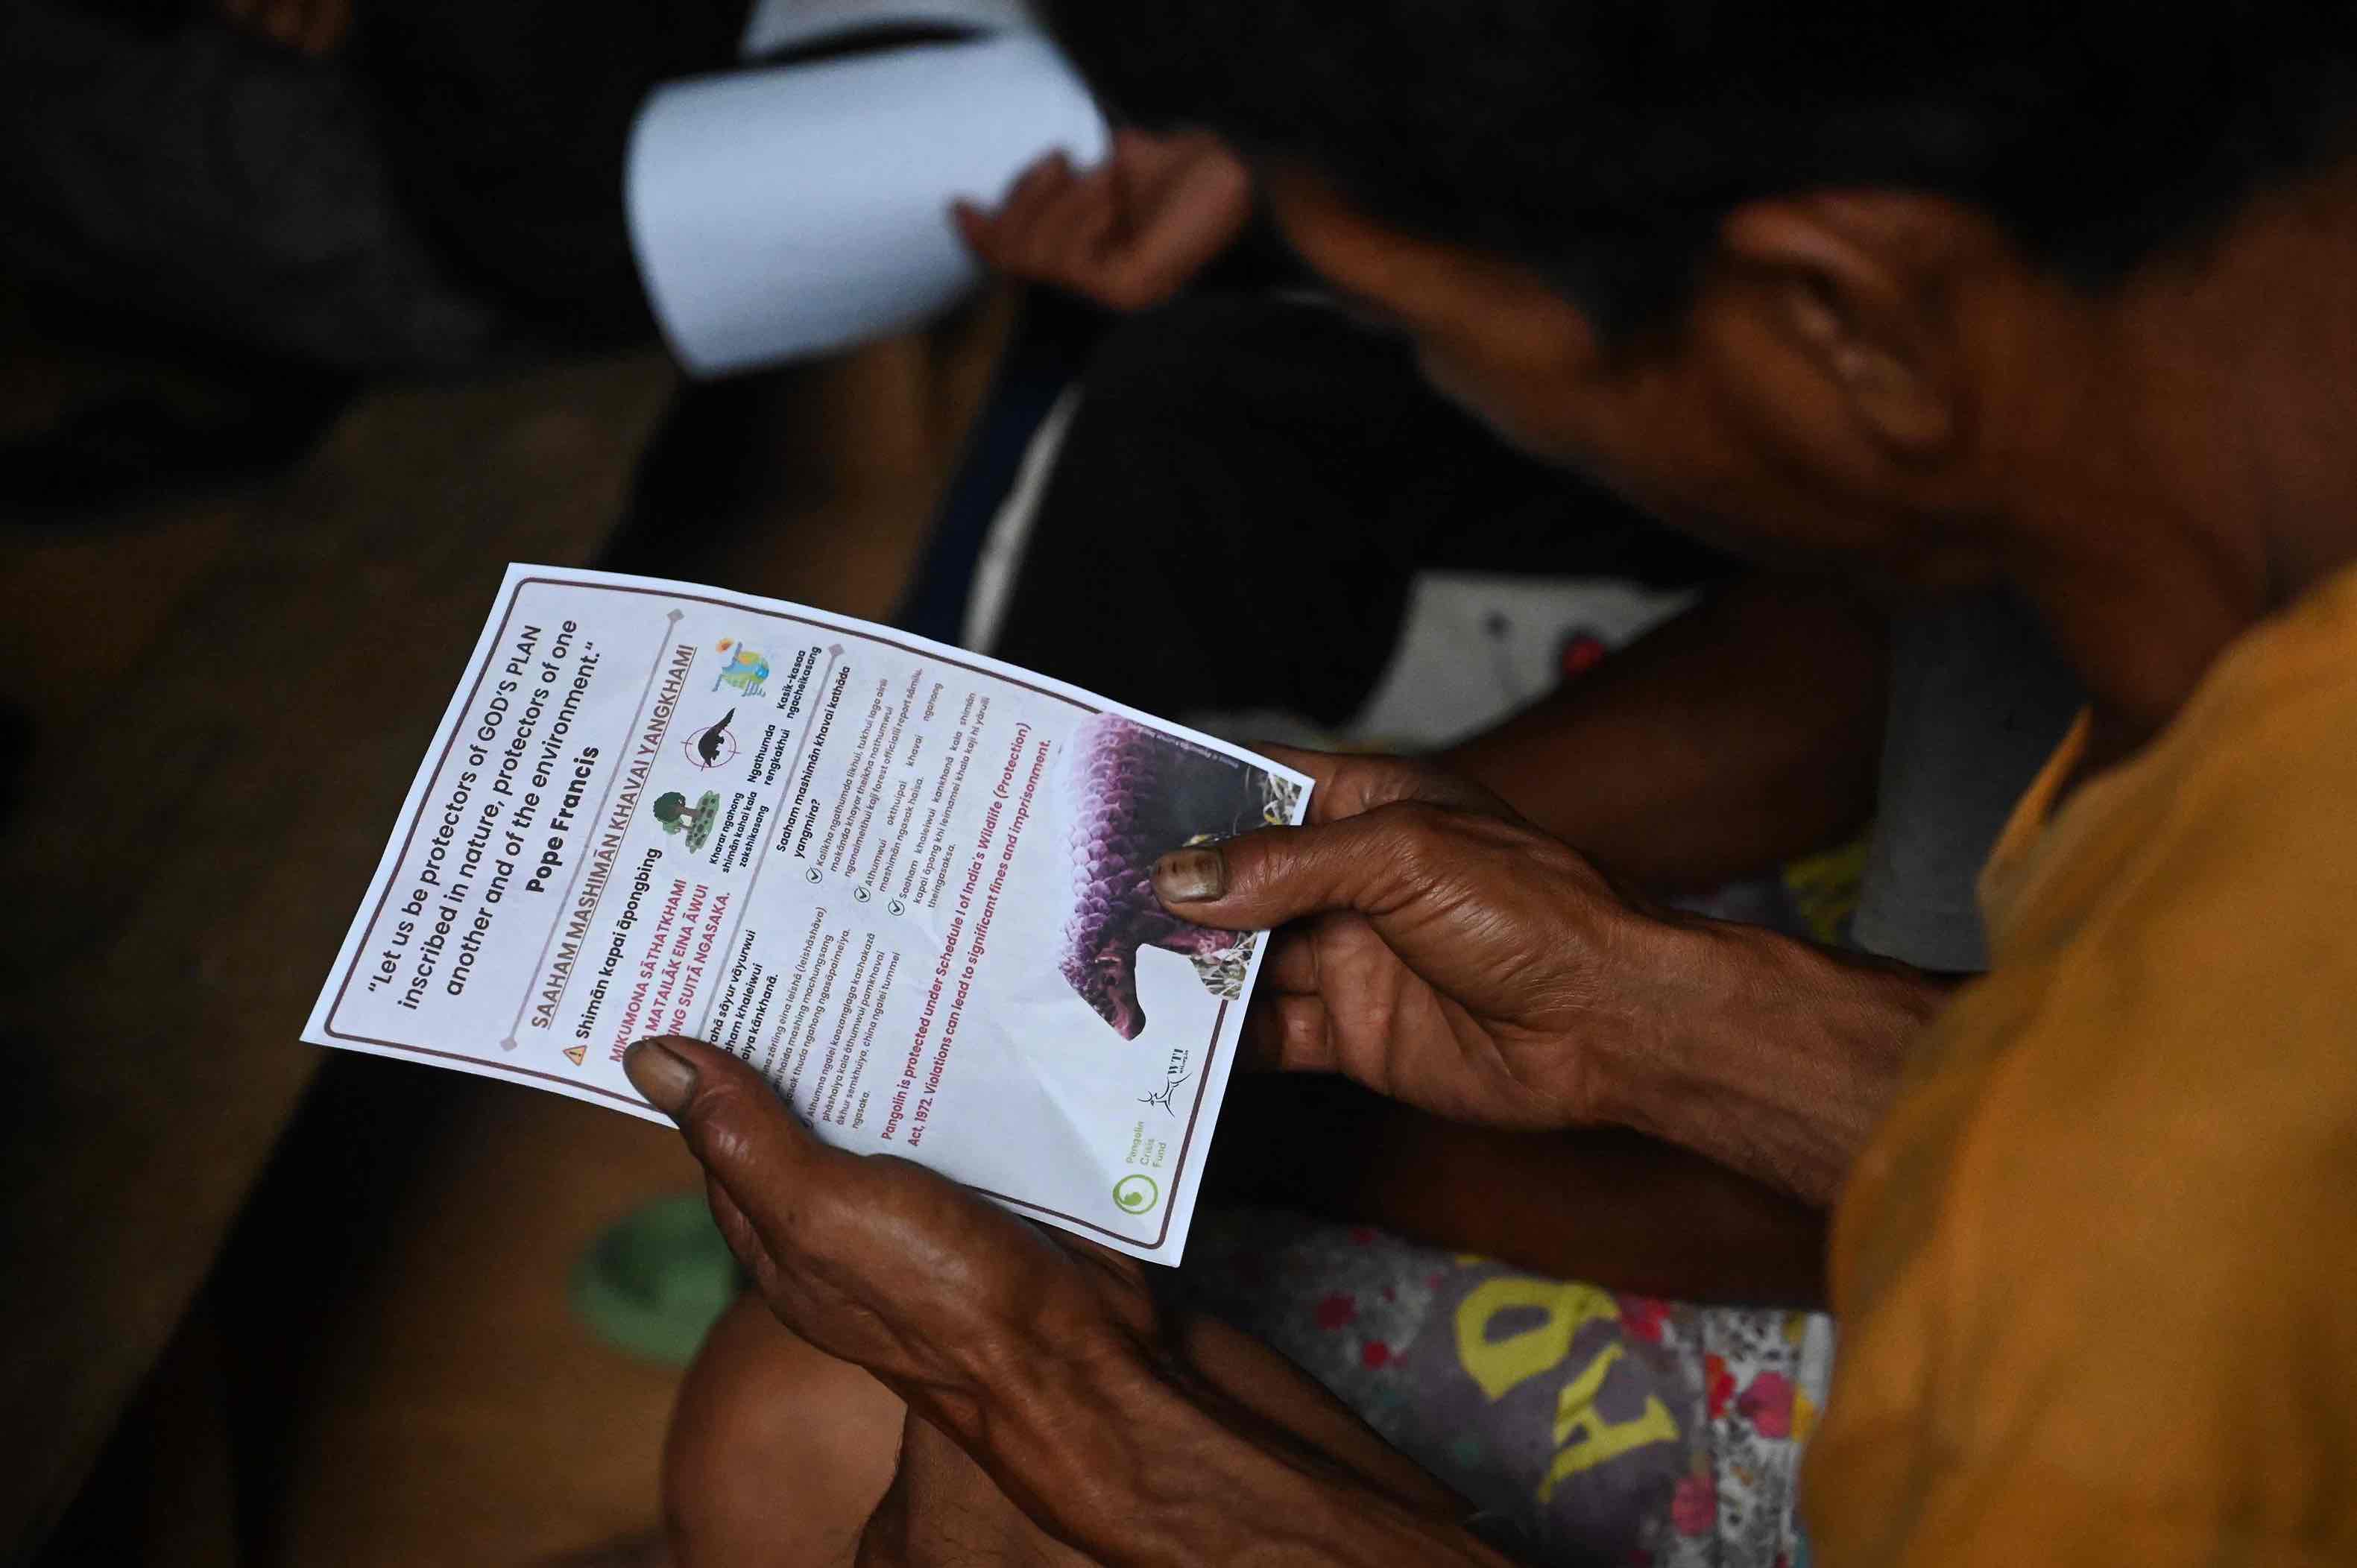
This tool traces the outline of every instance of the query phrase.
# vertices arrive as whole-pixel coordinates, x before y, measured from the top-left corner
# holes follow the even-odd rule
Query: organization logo
[[[748,696],[762,695],[771,668],[766,655],[745,645],[740,639],[724,639],[716,645],[716,651],[722,655],[722,665],[712,689],[716,692],[724,686],[732,688]]]
[[[1164,1110],[1167,1115],[1175,1116],[1174,1100],[1177,1093],[1193,1076],[1189,1070],[1189,1053],[1182,1048],[1170,1051],[1160,1085],[1138,1100],[1138,1103]]]
[[[1138,1173],[1132,1173],[1121,1178],[1113,1187],[1114,1201],[1125,1213],[1141,1215],[1151,1211],[1159,1202],[1158,1186],[1150,1176]]]
[[[718,721],[690,735],[684,744],[691,764],[700,769],[708,770],[724,766],[737,755],[737,744],[731,726],[737,710],[732,706]]]

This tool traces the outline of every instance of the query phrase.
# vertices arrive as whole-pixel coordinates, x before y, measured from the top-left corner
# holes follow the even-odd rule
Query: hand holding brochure
[[[314,1043],[417,1059],[542,1088],[659,1121],[621,1073],[623,1049],[650,1034],[685,1033],[728,1049],[763,1072],[827,1143],[919,1160],[1033,1218],[1157,1262],[1178,1262],[1265,939],[1195,928],[1161,909],[1147,874],[1168,849],[1303,818],[1309,781],[1280,765],[995,660],[843,617],[757,597],[652,579],[517,565],[509,574],[305,1033]]]

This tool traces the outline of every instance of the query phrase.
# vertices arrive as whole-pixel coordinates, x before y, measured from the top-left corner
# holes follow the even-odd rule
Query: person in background
[[[452,374],[517,349],[503,310],[452,269],[418,217],[399,200],[382,155],[365,82],[342,46],[352,16],[347,0],[21,0],[0,8],[0,135],[10,153],[0,171],[0,263],[39,335],[138,371],[90,386],[57,387],[43,420],[0,441],[0,514],[11,522],[77,521],[162,494],[272,473],[308,453],[365,381],[389,375]]]

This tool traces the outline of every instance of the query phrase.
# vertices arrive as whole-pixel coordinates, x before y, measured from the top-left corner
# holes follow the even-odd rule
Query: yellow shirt
[[[2233,645],[2162,737],[2050,810],[2083,745],[2083,722],[2018,808],[1982,880],[1994,967],[1943,1015],[1844,1193],[1835,1229],[1832,1288],[1845,1334],[1831,1401],[1806,1464],[1804,1509],[1820,1565],[2357,1563],[2357,571],[2350,571]]]

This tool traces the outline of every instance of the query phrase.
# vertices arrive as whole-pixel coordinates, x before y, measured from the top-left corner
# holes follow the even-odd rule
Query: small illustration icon
[[[766,655],[751,649],[737,639],[723,639],[715,649],[725,658],[713,689],[717,692],[723,684],[731,687],[748,696],[762,695],[771,668]]]
[[[1113,1197],[1116,1205],[1126,1213],[1135,1215],[1146,1213],[1155,1208],[1159,1198],[1158,1187],[1151,1177],[1135,1172],[1121,1177],[1113,1189]]]
[[[1194,1076],[1188,1069],[1188,1057],[1185,1051],[1174,1051],[1167,1069],[1164,1080],[1158,1088],[1139,1098],[1139,1103],[1163,1109],[1167,1114],[1175,1116],[1175,1097],[1179,1089]]]
[[[871,896],[866,886],[856,886],[852,894],[856,903],[865,904],[870,901]]]
[[[822,875],[818,868],[814,866],[806,869],[804,875],[806,882],[815,884],[821,880]]]
[[[888,901],[888,908],[890,914],[897,917],[906,914],[906,907],[903,900],[897,898]]]
[[[737,746],[730,727],[736,711],[733,706],[716,722],[691,735],[685,744],[691,762],[698,768],[707,770],[725,765],[737,755]]]
[[[720,811],[720,798],[716,791],[705,791],[691,808],[682,791],[669,791],[658,797],[652,804],[652,814],[667,833],[684,834],[687,847],[691,852],[699,851],[707,841]]]

